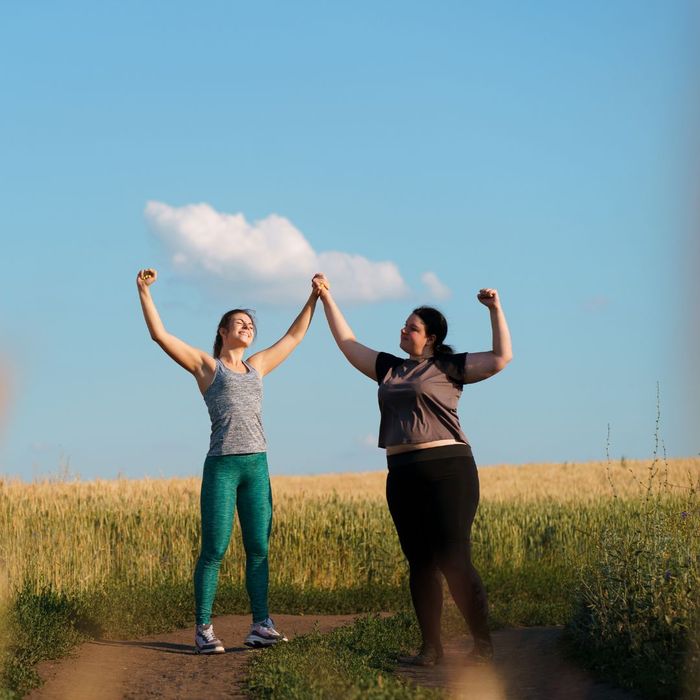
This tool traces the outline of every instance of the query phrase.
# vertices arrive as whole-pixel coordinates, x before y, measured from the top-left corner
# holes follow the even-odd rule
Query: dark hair
[[[223,339],[219,332],[222,328],[228,330],[232,316],[237,313],[243,313],[249,316],[253,324],[254,331],[257,332],[257,325],[253,310],[249,309],[236,308],[225,313],[222,317],[217,327],[216,335],[213,348],[213,358],[219,358],[223,344]]]
[[[427,306],[422,306],[413,310],[413,314],[417,315],[421,319],[425,325],[427,335],[435,335],[434,355],[438,355],[453,354],[454,352],[451,346],[444,343],[448,330],[448,325],[445,316],[435,308]]]

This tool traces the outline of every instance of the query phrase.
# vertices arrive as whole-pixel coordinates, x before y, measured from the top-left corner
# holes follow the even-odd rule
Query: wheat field
[[[663,460],[625,460],[610,462],[603,461],[580,463],[536,463],[521,465],[498,465],[479,468],[481,500],[499,502],[553,500],[564,503],[603,500],[616,496],[626,498],[643,495],[650,482],[657,487],[667,482],[669,489],[681,493],[690,486],[697,487],[700,481],[700,457]],[[386,471],[326,474],[315,476],[272,476],[273,489],[276,496],[282,499],[299,497],[337,495],[345,498],[364,499],[384,498]]]
[[[84,481],[0,482],[0,567],[10,592],[28,584],[37,591],[44,587],[73,593],[99,589],[112,584],[147,585],[190,580],[199,545],[199,479]],[[583,558],[593,543],[585,533],[595,531],[610,515],[606,503],[616,500],[632,503],[652,491],[664,489],[670,499],[682,499],[700,480],[700,458],[654,461],[486,467],[480,470],[482,500],[474,530],[475,554],[483,563],[517,565],[546,556],[558,556],[564,564]],[[271,551],[271,583],[328,589],[377,581],[398,586],[405,578],[405,565],[384,499],[385,472],[368,472],[299,477],[277,476],[272,479],[275,504]],[[237,526],[221,570],[224,578],[242,581],[244,558]],[[285,562],[284,567],[275,566],[275,557]]]

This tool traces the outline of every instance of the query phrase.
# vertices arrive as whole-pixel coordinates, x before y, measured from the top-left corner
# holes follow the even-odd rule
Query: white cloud
[[[442,283],[435,273],[429,271],[422,274],[421,280],[426,287],[433,298],[437,300],[443,300],[448,299],[451,295],[450,289]]]
[[[286,218],[273,214],[250,224],[242,214],[220,213],[205,203],[174,207],[151,200],[146,207],[145,216],[152,229],[163,241],[170,251],[175,269],[183,275],[207,276],[211,284],[228,290],[244,285],[257,298],[267,301],[297,300],[305,294],[313,274],[320,271],[328,275],[336,299],[367,302],[406,296],[409,290],[394,262],[373,262],[359,255],[336,251],[316,252],[301,232]]]

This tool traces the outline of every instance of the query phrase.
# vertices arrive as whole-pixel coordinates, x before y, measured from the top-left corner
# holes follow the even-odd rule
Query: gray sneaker
[[[273,645],[279,642],[287,642],[288,638],[275,629],[274,623],[270,617],[259,623],[253,623],[250,631],[244,642],[245,645],[254,648],[265,647]]]
[[[225,649],[221,641],[215,636],[212,624],[206,625],[197,625],[195,633],[195,653],[202,654],[211,654],[224,653]]]

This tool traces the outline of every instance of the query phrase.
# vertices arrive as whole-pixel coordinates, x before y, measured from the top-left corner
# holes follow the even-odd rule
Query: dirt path
[[[404,678],[424,686],[445,688],[455,700],[580,700],[634,700],[637,696],[594,680],[591,674],[563,658],[560,648],[560,641],[563,631],[561,627],[533,627],[527,628],[512,628],[496,631],[493,636],[496,653],[494,663],[487,666],[465,666],[464,659],[472,645],[466,638],[453,640],[445,645],[445,658],[441,665],[429,668],[399,667],[397,672]]]
[[[46,684],[27,695],[31,700],[111,700],[151,698],[173,699],[205,697],[212,700],[245,697],[239,685],[243,667],[252,654],[265,652],[247,650],[241,643],[249,628],[249,616],[230,616],[215,618],[216,634],[227,643],[226,653],[214,656],[198,656],[193,653],[191,628],[132,641],[94,641],[82,645],[75,656],[56,662],[44,662],[38,669]],[[594,681],[590,675],[562,658],[558,644],[562,628],[539,628],[502,629],[495,633],[496,658],[492,667],[465,667],[462,661],[471,644],[466,639],[454,640],[445,646],[445,664],[431,668],[399,667],[397,672],[406,679],[421,685],[445,688],[454,699],[491,700],[632,700],[635,696]],[[353,621],[357,615],[327,616],[276,615],[275,620],[289,638],[310,632],[316,627],[324,632]]]
[[[219,616],[214,620],[216,632],[226,646],[226,654],[200,656],[193,653],[193,628],[153,636],[134,641],[93,641],[82,645],[76,655],[68,659],[40,664],[38,671],[46,683],[25,697],[35,700],[113,700],[151,698],[171,699],[180,698],[205,698],[212,700],[246,697],[239,686],[243,666],[252,654],[264,652],[247,649],[242,643],[250,628],[250,615]],[[290,638],[310,632],[318,625],[319,631],[325,632],[352,622],[358,615],[320,616],[275,615],[276,624]]]

